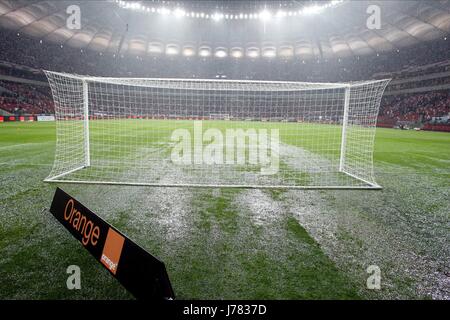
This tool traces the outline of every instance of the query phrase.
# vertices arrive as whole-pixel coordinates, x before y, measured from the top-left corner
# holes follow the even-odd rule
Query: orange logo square
[[[113,229],[109,228],[106,239],[102,254],[101,259],[102,264],[106,267],[115,275],[117,270],[122,250],[125,238]]]

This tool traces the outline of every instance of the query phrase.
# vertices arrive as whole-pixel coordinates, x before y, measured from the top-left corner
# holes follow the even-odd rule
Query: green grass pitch
[[[355,190],[284,190],[163,188],[60,184],[63,189],[165,262],[177,297],[200,299],[315,299],[450,298],[448,282],[450,256],[448,246],[450,202],[450,134],[442,133],[376,129],[375,168],[377,182],[384,187],[379,191]],[[1,123],[0,131],[0,299],[127,299],[131,297],[48,212],[56,185],[42,182],[51,170],[55,146],[55,123]],[[68,290],[66,268],[73,263],[81,268],[82,290]],[[366,285],[369,265],[379,266],[382,277],[380,290],[369,290]]]
[[[128,119],[89,121],[90,165],[80,170],[85,165],[83,137],[83,121],[66,121],[61,123],[59,139],[61,148],[58,154],[58,167],[49,177],[58,181],[116,183],[166,185],[245,185],[297,187],[369,187],[369,184],[338,171],[341,149],[341,139],[342,127],[337,125],[289,122],[223,121],[152,120]],[[275,128],[279,142],[279,162],[275,165],[278,170],[274,175],[260,175],[261,169],[270,165],[257,163],[242,165],[175,165],[171,159],[171,152],[176,144],[170,137],[179,128],[190,135],[190,154],[203,154],[193,147],[196,134],[201,130],[205,135],[209,128],[221,134],[223,144],[226,145],[228,129],[239,129],[249,135],[253,134],[252,140],[259,140],[258,136],[264,128],[269,140]],[[352,127],[348,129],[347,136],[350,142],[357,136],[361,145],[372,143],[373,128]],[[365,170],[371,170],[363,166],[361,160],[364,150],[358,152],[350,151],[347,155],[349,168],[357,168],[363,173],[361,178],[372,181],[371,177],[364,176]],[[248,161],[251,150],[261,151],[250,146],[250,138],[246,137],[245,154]],[[226,146],[223,151],[229,150]]]

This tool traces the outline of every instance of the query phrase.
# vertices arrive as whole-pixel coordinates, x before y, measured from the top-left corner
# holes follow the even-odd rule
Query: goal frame
[[[337,87],[345,89],[342,127],[341,132],[341,146],[339,160],[339,167],[338,171],[355,179],[366,184],[361,186],[355,185],[271,185],[249,184],[213,184],[179,183],[130,182],[124,181],[109,181],[93,180],[85,181],[65,179],[60,179],[65,176],[90,167],[91,165],[90,138],[89,95],[89,81],[107,81],[110,79],[125,79],[131,82],[135,80],[140,81],[144,78],[121,78],[99,77],[85,76],[48,71],[43,70],[49,80],[51,75],[55,74],[72,77],[82,81],[83,95],[83,114],[84,164],[57,175],[49,176],[44,179],[45,182],[54,183],[81,184],[113,185],[134,186],[167,187],[217,188],[240,188],[263,189],[310,189],[314,190],[321,189],[342,189],[346,190],[357,189],[366,189],[379,190],[383,188],[375,181],[369,181],[349,172],[345,169],[347,138],[348,119],[350,102],[351,88],[373,82],[383,82],[385,83],[380,94],[380,99],[386,87],[391,79],[387,79],[344,83],[316,83],[308,82],[308,84],[327,85],[336,85]],[[228,80],[206,79],[182,79],[160,78],[150,78],[153,80],[169,81],[171,80],[193,82],[207,81],[210,82],[234,82],[238,83],[255,82],[251,80]],[[281,81],[256,81],[262,83],[288,83]],[[371,159],[373,171],[373,151],[372,149]],[[375,133],[372,142],[372,146],[374,143]],[[55,98],[55,94],[52,88],[52,93]],[[374,125],[376,128],[376,119]]]

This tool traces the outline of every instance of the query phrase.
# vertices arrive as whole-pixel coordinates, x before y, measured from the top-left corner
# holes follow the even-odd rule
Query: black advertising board
[[[57,220],[110,272],[130,293],[138,299],[174,299],[174,294],[164,263],[139,246],[119,231],[62,190],[57,187],[53,200],[50,211]]]

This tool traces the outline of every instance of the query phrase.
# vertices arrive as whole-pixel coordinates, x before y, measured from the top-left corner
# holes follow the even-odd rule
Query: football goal
[[[288,188],[381,188],[374,179],[373,154],[376,121],[382,95],[389,80],[364,81],[347,83],[319,83],[225,80],[118,78],[84,76],[46,71],[55,104],[57,142],[53,167],[45,181],[54,182],[165,186]]]

